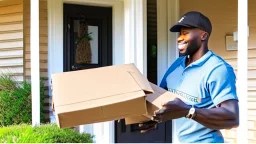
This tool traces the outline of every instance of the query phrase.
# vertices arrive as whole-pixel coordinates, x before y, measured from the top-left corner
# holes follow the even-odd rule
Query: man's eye
[[[183,36],[189,34],[189,32],[181,32],[180,31],[179,36]]]

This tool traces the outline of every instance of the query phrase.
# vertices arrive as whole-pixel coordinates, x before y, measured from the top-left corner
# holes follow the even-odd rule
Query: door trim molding
[[[147,0],[124,0],[124,6],[125,10],[124,17],[125,41],[124,39],[125,47],[124,45],[125,53],[125,63],[135,63],[135,64],[140,71],[144,76],[147,76]]]
[[[64,3],[64,37],[64,58],[63,56],[64,62],[64,71],[73,71],[72,66],[76,65],[78,69],[82,69],[93,68],[104,66],[108,66],[112,65],[113,58],[112,57],[112,41],[113,43],[112,36],[112,7],[94,7],[86,5],[81,5],[66,3]],[[73,33],[74,25],[74,20],[78,20],[79,16],[76,15],[80,13],[84,14],[86,19],[90,19],[87,21],[88,27],[88,32],[89,30],[90,25],[97,26],[99,32],[98,35],[98,63],[86,64],[76,64],[74,59],[75,57],[75,48],[72,44],[74,41],[69,37],[74,37]],[[91,17],[95,18],[94,20],[90,20]],[[93,13],[90,15],[85,15],[89,13]]]
[[[180,14],[179,9],[180,11],[179,0],[157,0],[157,52],[157,65],[158,69],[157,78],[158,85],[159,85],[162,79],[162,78],[170,65],[175,61],[175,59],[179,57],[179,54],[177,48],[177,42],[176,40],[178,35],[169,31],[170,27],[178,21]],[[175,129],[174,120],[173,119],[172,124],[172,143],[178,143],[177,138],[175,134]]]
[[[158,84],[160,84],[162,78],[168,68],[174,61],[178,56],[177,43],[176,38],[177,40],[177,34],[173,33],[172,34],[169,30],[171,25],[175,24],[178,20],[179,16],[179,0],[160,0],[162,1],[157,1],[157,41],[158,64],[157,62],[158,68],[158,73],[157,77],[158,81]]]

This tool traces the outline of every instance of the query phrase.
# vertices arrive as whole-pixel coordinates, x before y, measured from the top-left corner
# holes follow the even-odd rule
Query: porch
[[[256,47],[254,30],[256,21],[252,18],[256,15],[256,2],[253,0],[227,0],[223,1],[219,0],[215,1],[194,0],[192,4],[189,0],[105,0],[30,0],[10,0],[2,0],[0,4],[0,68],[4,70],[8,69],[17,74],[17,78],[21,81],[31,77],[33,87],[32,91],[33,103],[33,125],[39,124],[39,77],[46,77],[45,83],[47,87],[45,94],[50,96],[45,99],[46,104],[45,109],[50,121],[54,122],[54,117],[50,108],[51,100],[50,79],[52,73],[63,72],[64,68],[64,23],[64,12],[63,4],[72,4],[107,7],[112,8],[112,32],[113,44],[112,46],[113,64],[120,64],[134,62],[143,74],[147,76],[151,75],[153,80],[159,83],[165,71],[172,62],[178,57],[178,53],[176,49],[176,34],[169,33],[169,27],[178,21],[180,16],[186,12],[192,10],[196,10],[202,12],[210,18],[213,24],[213,32],[209,44],[210,49],[228,61],[236,69],[238,80],[238,84],[237,88],[240,99],[240,124],[239,128],[230,130],[224,130],[223,133],[227,141],[234,142],[256,142],[255,131],[256,133],[256,109],[255,105],[256,87],[255,75]],[[114,122],[106,122],[83,126],[79,128],[80,132],[89,132],[96,135],[96,142],[115,142],[115,130]],[[151,46],[155,44],[157,49],[156,65],[150,65],[148,51],[152,52]],[[238,31],[237,46],[233,34]],[[238,136],[248,134],[248,138]],[[249,27],[249,39],[247,36]],[[173,135],[173,143],[176,139]],[[153,71],[158,68],[157,72]]]

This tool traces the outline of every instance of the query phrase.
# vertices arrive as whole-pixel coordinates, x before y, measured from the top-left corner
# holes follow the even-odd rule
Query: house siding
[[[24,46],[23,41],[24,36],[23,35],[23,1],[21,0],[9,0],[7,1],[0,1],[0,72],[7,73],[11,73],[15,76],[15,80],[19,81],[23,81],[24,77],[24,71],[23,66],[24,62],[23,57],[23,50]]]
[[[40,0],[39,3],[39,34],[40,38],[39,38],[40,64],[40,77],[44,79],[45,89],[45,103],[44,107],[45,117],[49,122],[49,116],[50,108],[48,92],[48,23],[47,4],[47,0]],[[24,56],[25,54],[24,60],[25,76],[26,80],[30,80],[31,76],[31,68],[30,49],[31,51],[30,42],[30,0],[23,0],[24,2]]]
[[[225,45],[225,35],[233,35],[233,32],[237,31],[238,9],[238,5],[237,1],[233,0],[214,0],[209,1],[201,0],[193,0],[193,3],[190,2],[190,0],[180,0],[180,13],[181,15],[188,11],[193,10],[199,11],[205,14],[211,19],[213,27],[213,31],[209,43],[209,48],[222,57],[229,63],[232,65],[237,73],[237,51],[227,51]],[[248,41],[248,86],[248,128],[249,126],[248,135],[248,141],[255,143],[256,141],[256,43],[255,39],[256,37],[256,33],[253,32],[256,27],[256,18],[255,20],[256,12],[256,0],[248,0],[248,18],[250,31],[250,35]],[[235,128],[230,130],[224,130],[222,131],[225,137],[225,141],[236,142],[237,134]]]

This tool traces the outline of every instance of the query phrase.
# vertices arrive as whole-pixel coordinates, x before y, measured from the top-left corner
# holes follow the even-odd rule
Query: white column
[[[168,15],[167,0],[158,0],[157,3],[157,70],[158,68],[157,75],[157,79],[159,85],[163,77],[168,67]]]
[[[63,0],[49,0],[47,1],[48,5],[48,47],[49,51],[48,58],[48,64],[49,70],[48,74],[49,78],[51,78],[51,74],[62,72],[63,72]],[[49,94],[51,95],[51,93],[49,90]],[[49,80],[49,84],[50,86],[50,82]]]
[[[167,3],[168,17],[167,15],[168,24],[167,28],[168,34],[168,67],[179,57],[179,52],[177,48],[177,43],[178,33],[174,33],[169,30],[172,25],[176,24],[179,19],[180,19],[180,15],[179,13],[180,9],[179,4],[179,0],[168,0]]]
[[[125,27],[124,25],[125,31],[125,63],[134,63],[135,61],[134,55],[135,47],[135,25],[134,27],[135,23],[135,0],[125,0],[124,3],[124,17],[125,17],[124,21]]]
[[[50,86],[51,84],[51,74],[63,72],[63,0],[49,0],[47,1],[48,7],[48,79],[49,77],[48,85]],[[55,122],[55,118],[52,114],[50,117],[50,121],[53,122]],[[50,87],[49,88],[49,96],[52,96],[52,92]]]
[[[147,69],[147,32],[146,34],[147,29],[146,16],[146,12],[147,0],[125,0],[125,63],[135,63],[135,64],[142,74],[143,73],[146,77]]]
[[[179,0],[167,0],[168,19],[168,51],[167,53],[168,57],[168,61],[167,63],[168,65],[166,69],[168,69],[171,65],[179,56],[179,52],[177,48],[177,43],[178,33],[174,33],[169,30],[171,26],[177,23],[177,22],[180,18],[180,12],[179,14],[180,9],[179,4]],[[177,120],[172,120],[172,142],[175,143],[179,143],[177,135],[175,132],[177,128],[175,124],[175,121]]]
[[[237,130],[237,143],[248,143],[247,132],[248,134],[248,128],[247,124],[248,120],[248,116],[247,109],[248,111],[247,104],[247,96],[248,98],[247,89],[247,76],[248,66],[247,68],[248,62],[248,0],[238,0],[238,40],[237,63],[238,67],[237,78],[238,79],[237,86],[237,94],[238,92],[240,111],[239,109],[240,118],[239,116],[240,124],[240,125]]]
[[[179,19],[179,0],[161,0],[157,1],[157,49],[158,57],[157,61],[158,68],[158,72],[157,76],[158,82],[159,85],[166,71],[171,64],[178,58],[177,39],[177,35],[176,33],[172,33],[169,31],[170,27],[176,23]]]
[[[40,123],[40,82],[39,57],[39,0],[30,0],[30,9],[31,13],[30,17],[31,19],[30,23],[31,29],[30,37],[31,57],[31,74],[32,92],[32,124],[33,126],[41,124]]]
[[[123,64],[124,62],[125,56],[124,58],[125,53],[124,44],[124,3],[123,1],[119,1],[114,3],[112,9],[113,7],[113,15],[112,13],[113,19],[113,29],[112,27],[113,33],[113,40],[112,38],[113,44],[113,63],[114,65]]]
[[[136,48],[135,53],[135,57],[136,65],[138,68],[144,75],[145,77],[147,74],[147,0],[135,0],[135,33],[135,43]]]

